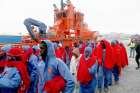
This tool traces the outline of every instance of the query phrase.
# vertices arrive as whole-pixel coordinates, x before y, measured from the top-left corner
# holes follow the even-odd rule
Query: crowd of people
[[[76,42],[68,46],[64,46],[62,42],[53,42],[46,40],[42,41],[40,44],[31,46],[27,45],[23,45],[22,47],[15,47],[11,45],[4,45],[0,50],[1,50],[0,55],[0,93],[96,93],[97,90],[100,93],[109,91],[109,86],[112,86],[113,84],[117,84],[119,83],[119,79],[121,75],[122,69],[128,66],[128,60],[126,50],[123,44],[116,40],[114,40],[110,42],[104,39],[98,42],[88,41],[82,41]]]

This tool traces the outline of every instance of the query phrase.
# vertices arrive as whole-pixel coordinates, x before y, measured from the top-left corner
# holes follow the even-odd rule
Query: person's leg
[[[103,72],[103,68],[99,66],[98,75],[97,79],[98,81],[97,88],[98,86],[99,93],[101,93],[103,88],[103,79],[104,77]]]
[[[109,80],[108,83],[110,87],[112,84],[112,70],[113,69],[109,70],[109,75],[108,76]]]
[[[134,59],[136,55],[135,47],[134,50]]]
[[[104,88],[108,88],[108,80],[107,76],[108,72],[106,68],[104,68]]]
[[[113,72],[114,78],[115,83],[118,83],[119,79],[119,70],[118,66],[116,66],[113,68]]]
[[[108,82],[107,75],[105,75],[104,80],[104,91],[105,93],[108,92]],[[106,74],[107,74],[107,73],[106,72]]]
[[[129,56],[131,59],[132,55],[132,48],[130,48],[130,54]]]
[[[136,69],[139,69],[140,68],[140,64],[139,61],[140,55],[136,55],[136,58],[135,58],[137,65]]]
[[[79,87],[80,89],[78,82],[77,82],[75,86],[75,92],[73,93],[79,93]]]
[[[81,85],[80,84],[79,93],[84,93],[84,91]]]
[[[135,48],[133,48],[132,51],[132,56],[134,59],[135,55]]]
[[[97,83],[97,78],[95,76],[94,79],[92,86],[93,88],[92,87],[93,91],[92,93],[96,93]]]
[[[104,74],[105,72],[104,77],[104,91],[107,92],[108,92],[109,88],[109,86],[108,88],[110,81],[111,83],[110,79],[111,75],[110,74],[111,70],[104,68]]]

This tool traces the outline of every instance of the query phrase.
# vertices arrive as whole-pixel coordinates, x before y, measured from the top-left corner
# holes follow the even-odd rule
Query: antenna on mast
[[[64,5],[63,0],[61,0],[61,10],[64,10]]]

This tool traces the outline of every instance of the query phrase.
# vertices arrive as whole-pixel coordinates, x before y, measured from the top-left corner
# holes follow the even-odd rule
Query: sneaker
[[[99,90],[99,93],[102,93],[102,90]]]
[[[112,83],[110,83],[109,86],[112,86]]]
[[[103,93],[102,90],[103,89],[98,89],[96,93]]]
[[[108,88],[104,88],[104,92],[107,93],[109,89]]]
[[[140,67],[136,67],[136,69],[137,71]]]
[[[119,81],[115,81],[115,85],[118,85],[119,83]]]

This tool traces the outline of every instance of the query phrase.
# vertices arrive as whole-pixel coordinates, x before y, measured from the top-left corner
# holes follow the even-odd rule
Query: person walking
[[[129,56],[130,58],[134,58],[135,56],[135,44],[133,40],[131,40],[131,41],[128,45],[130,48],[130,55]]]
[[[140,44],[139,42],[136,46],[135,51],[136,49],[136,54],[135,58],[137,65],[136,70],[140,68],[140,61],[139,63],[140,55]]]

